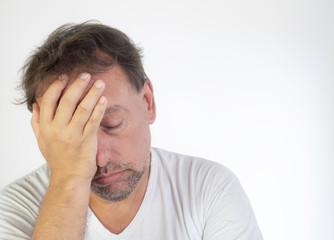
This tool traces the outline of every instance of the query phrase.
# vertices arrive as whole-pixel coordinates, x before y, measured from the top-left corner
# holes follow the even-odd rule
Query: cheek
[[[142,164],[143,161],[146,161],[149,155],[150,149],[150,132],[149,127],[147,124],[143,124],[143,122],[136,122],[136,124],[131,126],[127,135],[123,138],[121,140],[125,151],[122,153],[126,154],[128,159],[131,159],[132,162]]]

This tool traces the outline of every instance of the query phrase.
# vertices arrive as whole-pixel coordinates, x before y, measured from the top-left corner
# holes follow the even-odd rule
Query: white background
[[[1,0],[0,5],[0,66],[1,70],[0,105],[1,117],[0,134],[0,188],[44,163],[40,154],[29,123],[31,115],[24,106],[16,106],[12,104],[20,95],[15,89],[19,79],[18,71],[29,53],[46,38],[49,33],[61,24],[72,22],[78,23],[90,19],[95,19],[124,31],[144,49],[144,63],[146,71],[154,85],[157,105],[158,117],[152,128],[153,145],[166,149],[207,158],[220,162],[235,172],[240,179],[250,199],[265,239],[276,240],[327,240],[334,239],[334,178],[332,174],[334,167],[334,113],[334,2],[323,0],[248,0],[225,0],[113,1],[89,1]]]

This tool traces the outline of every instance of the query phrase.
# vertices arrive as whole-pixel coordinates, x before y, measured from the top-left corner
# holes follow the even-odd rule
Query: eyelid
[[[108,127],[104,127],[108,130],[111,130],[116,129],[122,125],[123,123],[123,119],[120,123],[114,126]]]

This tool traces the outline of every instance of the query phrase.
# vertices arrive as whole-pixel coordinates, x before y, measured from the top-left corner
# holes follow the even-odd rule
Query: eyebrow
[[[124,107],[119,105],[115,105],[107,107],[107,109],[105,111],[105,115],[111,114],[115,112],[123,111],[127,111],[128,110]]]

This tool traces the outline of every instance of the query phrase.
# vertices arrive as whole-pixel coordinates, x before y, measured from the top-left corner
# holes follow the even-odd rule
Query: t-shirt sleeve
[[[34,226],[34,223],[31,210],[26,206],[27,198],[22,201],[23,195],[18,195],[16,191],[11,188],[8,188],[0,192],[0,239],[15,239],[20,240],[27,239],[31,239]],[[19,192],[22,193],[22,191]]]
[[[32,173],[27,175],[4,188],[0,190],[0,239],[12,240],[20,240],[31,239],[33,232],[35,223],[39,213],[39,209],[48,185],[48,176],[47,167],[43,166]]]
[[[216,181],[216,186],[212,186],[213,191],[210,195],[209,201],[207,203],[207,212],[203,236],[203,240],[263,240],[262,235],[259,229],[252,209],[248,199],[238,179],[231,173],[230,177],[222,181]]]

